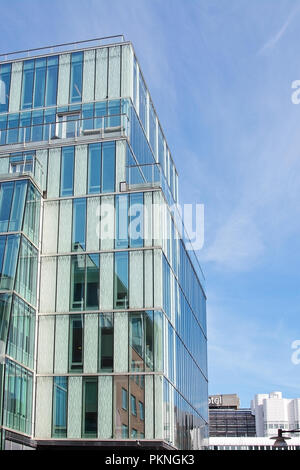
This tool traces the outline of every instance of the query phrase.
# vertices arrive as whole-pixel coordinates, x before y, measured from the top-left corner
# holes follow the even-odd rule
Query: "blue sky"
[[[281,390],[286,397],[300,397],[299,366],[291,363],[291,343],[300,337],[300,106],[291,103],[292,82],[300,78],[300,0],[173,0],[42,0],[1,0],[1,52],[123,33],[127,39],[132,40],[179,173],[181,202],[205,203],[205,246],[198,254],[207,279],[210,393],[239,393],[243,406],[248,406],[253,394]]]

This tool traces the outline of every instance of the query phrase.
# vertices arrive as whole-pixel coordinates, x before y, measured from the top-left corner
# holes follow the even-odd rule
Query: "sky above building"
[[[206,277],[209,369],[209,394],[238,393],[242,406],[248,407],[253,394],[281,390],[285,397],[300,397],[300,366],[292,362],[292,343],[300,337],[300,105],[292,103],[292,82],[300,79],[300,1],[289,0],[156,0],[50,0],[1,0],[1,52],[5,52],[119,34],[132,41],[179,173],[180,202],[205,204],[205,243],[198,255]]]

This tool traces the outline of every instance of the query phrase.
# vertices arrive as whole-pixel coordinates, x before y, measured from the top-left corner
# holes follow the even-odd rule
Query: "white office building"
[[[256,420],[256,433],[257,437],[269,437],[277,434],[278,429],[288,430],[289,429],[300,429],[300,398],[291,399],[283,398],[281,392],[273,392],[269,394],[257,394],[251,402],[251,408]]]

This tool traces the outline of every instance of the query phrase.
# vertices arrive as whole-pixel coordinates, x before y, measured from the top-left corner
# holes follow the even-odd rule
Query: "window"
[[[121,108],[121,104],[120,100],[110,100],[112,101],[108,101],[108,115],[106,125],[105,127],[112,128],[120,126],[121,121],[120,118]]]
[[[132,415],[137,416],[136,400],[135,396],[131,394],[130,400],[131,406],[131,411]]]
[[[72,54],[71,59],[71,69],[70,92],[70,103],[76,103],[82,101],[82,86],[83,64],[83,52],[77,52]]]
[[[144,207],[143,203],[144,203],[143,193],[136,193],[134,194],[130,194],[129,225],[130,247],[143,247],[144,241],[144,216],[143,211],[144,213]]]
[[[77,255],[76,256],[72,256],[71,261],[72,266],[71,277],[71,310],[84,310],[85,288],[85,255]]]
[[[138,434],[138,431],[136,429],[132,428],[131,431],[131,438],[137,438]]]
[[[111,192],[115,192],[115,141],[112,142],[106,142],[102,144],[102,193]]]
[[[153,353],[153,338],[154,334],[153,313],[152,311],[145,312],[135,312],[129,314],[129,335],[131,371],[138,370],[142,371],[147,370],[153,370],[153,360],[154,362]]]
[[[144,420],[144,405],[143,403],[139,401],[139,408],[140,420]]]
[[[56,104],[57,100],[57,94],[58,72],[58,56],[47,57],[47,66],[46,85],[46,89],[45,106],[52,106]]]
[[[67,437],[67,406],[68,384],[68,377],[54,377],[53,396],[53,422],[52,437],[62,438]]]
[[[8,127],[7,136],[7,144],[11,144],[19,142],[18,141],[18,133],[19,119],[19,115],[17,114],[11,114],[7,116],[9,117],[8,118],[7,129]]]
[[[146,87],[143,79],[141,74],[140,73],[139,82],[139,116],[145,131],[147,131],[147,96]]]
[[[79,255],[72,256],[71,261],[72,268],[71,271],[71,291],[70,306],[71,310],[97,310],[99,306],[99,254]]]
[[[84,104],[82,107],[82,118],[83,116],[82,126],[83,130],[87,130],[95,128],[94,127],[94,118],[93,120],[94,114],[94,104],[92,103],[88,103],[90,104]]]
[[[73,199],[73,219],[72,242],[72,251],[78,251],[80,252],[85,251],[86,245],[85,241],[86,235],[86,198],[82,198],[78,199]]]
[[[7,290],[12,290],[13,288],[15,277],[17,261],[18,251],[19,249],[20,237],[16,235],[11,235],[6,237],[0,237],[0,246],[3,246],[3,251],[1,257],[3,257],[2,269],[1,272],[0,289]],[[4,242],[5,244],[5,252],[4,249]]]
[[[99,339],[100,364],[99,367],[100,371],[104,371],[111,372],[113,371],[113,343],[114,339],[113,318],[113,314],[100,314]],[[123,394],[122,396],[122,404],[123,402]]]
[[[33,111],[32,114],[32,126],[31,131],[32,129],[31,136],[31,141],[42,141],[43,139],[43,111]]]
[[[128,195],[121,195],[116,197],[116,235],[115,244],[116,248],[128,248]]]
[[[10,84],[11,82],[11,64],[4,64],[0,66],[0,112],[7,112],[9,107]]]
[[[22,93],[22,97],[21,108],[24,109],[32,108],[33,93],[34,75],[34,60],[27,60],[29,61],[24,61],[23,66],[23,74]]]
[[[57,55],[52,57],[44,58],[40,58],[33,60],[24,61],[23,68],[22,94],[21,101],[21,109],[27,109],[37,107],[51,106],[56,105],[58,76],[58,59]]]
[[[128,407],[128,393],[126,389],[122,388],[122,408],[127,411]]]
[[[9,182],[7,183],[3,183],[1,184],[0,193],[0,232],[7,232],[8,230],[9,221],[10,217],[10,213],[12,201],[14,189],[14,182]]]
[[[115,265],[114,288],[114,309],[128,309],[128,252],[119,252],[115,254]]]
[[[93,438],[97,437],[98,417],[98,378],[84,378],[83,381],[83,437],[88,437]]]
[[[33,155],[28,153],[23,153],[25,154],[21,154],[10,157],[10,173],[32,173],[33,171]]]
[[[124,439],[128,438],[128,426],[124,424],[122,424],[122,438]]]
[[[45,97],[46,75],[46,58],[35,59],[35,64],[34,87],[34,107],[40,107],[44,106]]]
[[[97,310],[99,305],[99,254],[90,254],[86,256],[86,299],[85,310]]]
[[[100,186],[101,164],[101,146],[100,142],[95,144],[89,144],[89,151],[88,174],[88,193],[91,194],[100,193]]]
[[[70,372],[79,372],[83,370],[83,317],[80,315],[70,315],[70,334],[69,349],[70,347],[69,354],[69,368]]]
[[[6,364],[7,369],[6,371],[4,400],[3,405],[3,424],[9,428],[15,429],[27,434],[31,434],[32,400],[32,393],[33,379],[32,374],[23,368],[8,360]]]
[[[74,147],[62,147],[61,164],[61,189],[60,194],[63,198],[63,196],[73,196],[74,172]]]

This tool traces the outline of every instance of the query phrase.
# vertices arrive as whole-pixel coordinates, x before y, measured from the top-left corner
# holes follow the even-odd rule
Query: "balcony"
[[[43,146],[48,147],[57,143],[61,140],[65,142],[72,143],[79,141],[90,141],[96,138],[105,139],[109,139],[119,137],[126,137],[130,135],[130,128],[129,119],[126,113],[85,118],[81,118],[80,113],[68,112],[67,113],[57,114],[54,122],[47,123],[33,124],[26,126],[9,127],[0,130],[0,151],[11,152],[21,151],[28,148],[32,149]]]
[[[23,153],[15,154],[8,157],[6,156],[0,157],[0,180],[3,181],[3,180],[16,179],[21,177],[23,178],[27,176],[31,178],[41,190],[44,176],[44,172],[41,164],[33,152],[25,152]]]

